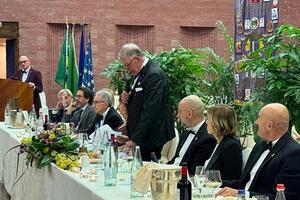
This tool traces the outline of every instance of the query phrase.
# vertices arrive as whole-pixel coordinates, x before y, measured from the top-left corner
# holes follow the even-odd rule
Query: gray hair
[[[96,95],[101,97],[103,101],[105,101],[108,105],[110,108],[112,105],[113,100],[112,99],[113,97],[111,93],[105,90],[101,90],[97,92]]]
[[[73,96],[72,92],[68,89],[62,89],[58,92],[58,96],[57,94],[58,98],[60,98],[60,95],[64,92],[65,92],[69,95],[67,96],[73,97]]]
[[[144,57],[144,53],[143,52],[137,45],[132,43],[128,43],[128,44],[123,45],[120,50],[118,54],[118,58],[120,59],[122,57],[130,57],[137,56]]]

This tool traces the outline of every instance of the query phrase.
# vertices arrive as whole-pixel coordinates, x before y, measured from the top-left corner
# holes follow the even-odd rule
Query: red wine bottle
[[[178,181],[177,186],[177,194],[178,198],[176,199],[183,200],[191,200],[192,198],[191,182],[188,180],[187,175],[187,163],[182,163],[182,171],[181,169],[182,176],[180,180]]]
[[[43,125],[43,127],[45,131],[49,129],[48,115],[45,115],[45,119]]]

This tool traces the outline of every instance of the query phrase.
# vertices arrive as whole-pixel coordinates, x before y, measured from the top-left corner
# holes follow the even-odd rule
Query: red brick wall
[[[170,49],[175,44],[182,39],[181,31],[181,27],[203,27],[214,28],[217,20],[222,20],[228,29],[232,32],[233,12],[234,0],[225,0],[221,1],[215,0],[155,0],[151,1],[147,0],[125,0],[121,1],[111,0],[85,0],[87,1],[75,0],[70,1],[64,0],[53,0],[49,1],[33,0],[14,0],[6,1],[2,0],[1,6],[0,19],[2,22],[11,21],[19,23],[19,54],[29,56],[32,61],[32,65],[37,67],[41,71],[45,80],[44,85],[46,91],[52,91],[46,96],[51,96],[50,105],[54,106],[54,101],[57,89],[49,88],[54,78],[53,72],[50,71],[49,62],[47,59],[48,23],[65,23],[65,18],[67,15],[69,23],[89,23],[92,34],[93,54],[93,59],[96,89],[105,87],[108,81],[99,75],[108,63],[112,62],[116,57],[116,53],[120,45],[118,37],[120,35],[117,25],[144,25],[153,26],[152,40],[154,52]],[[282,23],[288,22],[300,27],[300,1],[292,0],[282,0],[280,3],[280,14]],[[217,32],[216,36],[215,51],[220,54],[227,55],[226,50],[226,45],[222,33]]]

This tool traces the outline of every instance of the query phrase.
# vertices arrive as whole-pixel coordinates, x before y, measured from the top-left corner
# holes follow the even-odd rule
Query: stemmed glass
[[[199,191],[199,195],[197,195],[198,191],[195,195],[193,195],[193,197],[195,196],[196,197],[201,196],[201,192],[204,185],[205,180],[206,178],[205,171],[205,167],[203,166],[196,166],[196,168],[194,178],[194,182],[193,180],[194,185],[197,189]]]
[[[208,170],[204,173],[206,174],[206,178],[204,183],[204,187],[208,189],[209,190],[211,194],[213,194],[217,191],[214,191],[222,185],[222,182],[220,172],[219,170]]]

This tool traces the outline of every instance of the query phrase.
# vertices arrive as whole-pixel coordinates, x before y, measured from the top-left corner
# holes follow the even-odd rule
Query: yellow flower
[[[53,133],[52,132],[49,136],[49,140],[52,140],[56,138],[56,135]]]
[[[21,139],[21,143],[24,144],[28,144],[32,142],[32,141],[31,137],[24,137]]]
[[[44,147],[42,151],[45,155],[46,154],[49,152],[49,147]]]

